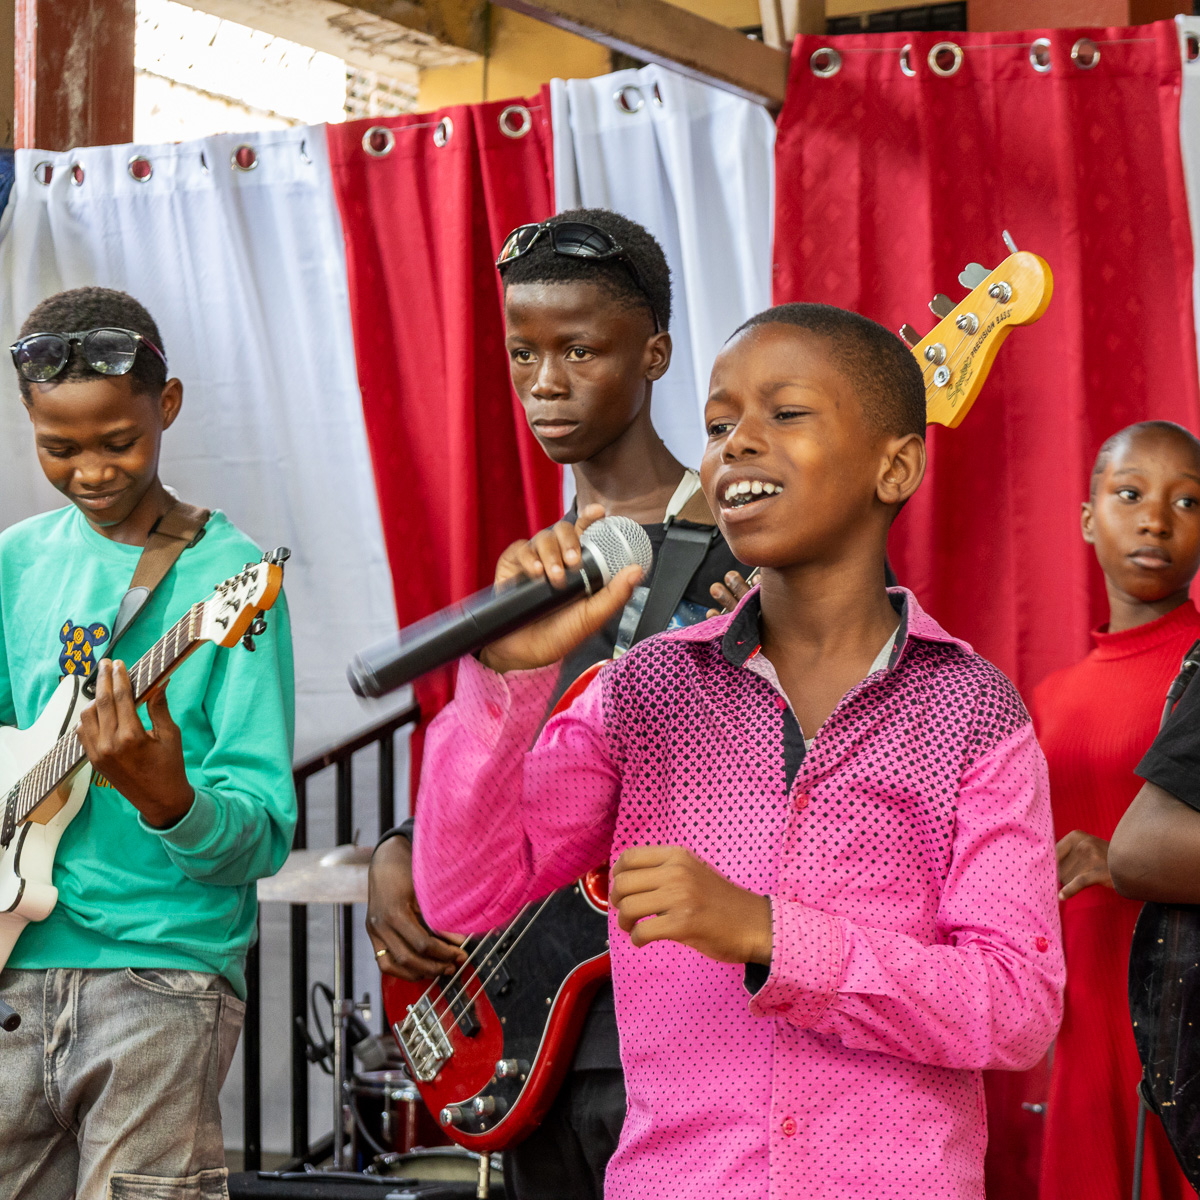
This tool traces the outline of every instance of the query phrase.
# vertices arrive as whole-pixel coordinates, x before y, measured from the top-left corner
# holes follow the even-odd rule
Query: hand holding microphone
[[[605,517],[601,505],[590,505],[575,525],[562,521],[526,542],[513,543],[500,557],[493,588],[402,630],[399,634],[358,654],[347,671],[353,691],[362,696],[381,696],[423,674],[481,648],[481,662],[497,672],[534,668],[557,662],[620,611],[653,561],[649,538],[637,523],[625,517]]]
[[[499,558],[494,584],[497,590],[519,575],[534,580],[545,578],[556,589],[568,583],[570,573],[580,571],[585,553],[593,552],[605,575],[611,575],[609,582],[577,603],[563,607],[484,647],[479,658],[484,665],[500,673],[549,665],[558,661],[596,631],[624,607],[650,564],[620,565],[628,556],[601,543],[583,547],[592,540],[580,536],[598,522],[633,526],[639,534],[644,532],[635,523],[623,518],[606,518],[601,505],[589,505],[575,525],[563,520],[526,542],[513,542]]]

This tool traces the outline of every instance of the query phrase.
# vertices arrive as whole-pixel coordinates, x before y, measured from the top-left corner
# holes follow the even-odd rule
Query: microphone
[[[347,674],[352,690],[361,697],[379,698],[426,673],[474,651],[607,584],[623,568],[638,563],[647,574],[654,558],[650,540],[641,526],[628,517],[612,516],[596,521],[581,534],[581,567],[567,570],[564,587],[554,587],[546,577],[519,577],[498,588],[489,588],[409,626],[389,638],[358,653],[348,666]]]

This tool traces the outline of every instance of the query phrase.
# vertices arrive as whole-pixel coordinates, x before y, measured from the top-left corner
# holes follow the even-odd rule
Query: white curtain
[[[378,720],[409,697],[399,694],[390,706],[361,707],[346,685],[345,665],[355,651],[395,630],[395,612],[363,422],[351,334],[342,232],[330,181],[324,129],[315,127],[163,145],[92,148],[69,153],[17,152],[17,183],[0,229],[0,336],[7,347],[33,305],[58,290],[95,283],[127,291],[145,304],[160,326],[171,371],[185,382],[184,408],[165,438],[161,476],[187,500],[222,510],[258,544],[290,546],[285,582],[292,617],[297,680],[297,757],[302,758]],[[263,1145],[273,1151],[289,1146],[288,909],[279,903],[262,906]],[[0,367],[0,527],[63,502],[41,477],[12,369]],[[332,772],[325,772],[309,786],[309,846],[335,843]],[[374,837],[375,756],[369,752],[355,759],[355,822],[368,844]],[[332,928],[328,908],[310,908],[310,967],[313,979],[331,979]],[[241,1053],[221,1094],[227,1145],[241,1146]],[[310,1070],[310,1114],[314,1139],[332,1127],[328,1079]],[[360,992],[369,985],[378,1006],[378,988],[365,931],[357,921],[355,948]],[[148,158],[154,172],[145,184],[131,177],[127,163],[136,154]],[[257,154],[253,170],[235,170],[230,158],[243,141]],[[36,182],[34,170],[43,161],[54,167],[48,187]],[[407,778],[406,745],[397,746],[397,778]],[[83,183],[72,183],[71,165],[82,167]]]
[[[355,650],[396,628],[391,586],[362,418],[350,325],[342,234],[331,186],[322,126],[165,145],[89,148],[61,154],[18,151],[14,192],[0,229],[0,335],[8,346],[34,304],[61,289],[94,284],[123,289],[144,303],[160,325],[172,374],[184,380],[182,417],[165,436],[161,477],[187,500],[222,510],[260,545],[291,547],[285,582],[294,625],[297,681],[297,755],[328,745],[380,716],[361,709],[345,683],[345,665]],[[12,368],[0,369],[0,428],[6,466],[0,477],[0,526],[63,502],[41,477]],[[257,156],[252,170],[234,169],[231,156],[244,141]],[[145,183],[133,178],[127,165],[135,154],[147,158],[153,173]],[[35,168],[44,161],[54,168],[49,186],[36,182]],[[83,170],[82,183],[73,182],[72,164]]]
[[[674,301],[672,328],[674,355],[668,374],[656,385],[653,404],[656,426],[673,452],[687,465],[698,465],[704,442],[702,415],[712,363],[722,344],[742,321],[770,305],[775,125],[763,107],[656,66],[584,80],[556,80],[551,84],[556,204],[558,211],[578,207],[611,207],[645,226],[661,242],[672,270]]]

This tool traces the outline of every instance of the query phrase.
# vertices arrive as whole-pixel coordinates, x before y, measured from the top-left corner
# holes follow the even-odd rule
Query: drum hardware
[[[466,1180],[475,1177],[477,1198],[489,1196],[493,1172],[500,1172],[500,1158],[444,1144],[447,1140],[408,1075],[397,1069],[370,1069],[352,1073],[352,1063],[356,1056],[365,1068],[388,1063],[388,1046],[363,1023],[371,1018],[368,996],[357,1002],[345,995],[343,913],[346,906],[367,902],[367,877],[372,848],[346,845],[330,850],[293,850],[277,875],[258,881],[258,901],[294,904],[330,904],[333,908],[334,946],[334,988],[314,983],[313,998],[318,990],[325,992],[333,1017],[332,1035],[327,1038],[318,1018],[316,1041],[305,1031],[308,1058],[333,1075],[333,1159],[326,1169],[309,1169],[308,1174],[360,1180],[380,1179],[400,1188],[418,1185],[418,1177]],[[359,1103],[369,1099],[380,1104],[378,1137],[374,1136]],[[363,1175],[353,1170],[360,1153],[375,1160]],[[383,1173],[401,1167],[402,1178]]]
[[[361,1011],[369,1015],[369,1007],[346,996],[344,974],[345,951],[342,915],[346,907],[366,902],[368,870],[372,848],[344,844],[331,850],[293,850],[276,876],[258,880],[257,891],[259,902],[278,901],[293,904],[329,904],[333,906],[334,960],[332,1060],[333,1082],[333,1144],[332,1171],[342,1171],[354,1165],[347,1152],[347,1131],[352,1121],[346,1028]],[[324,1044],[309,1048],[323,1059],[327,1056]]]

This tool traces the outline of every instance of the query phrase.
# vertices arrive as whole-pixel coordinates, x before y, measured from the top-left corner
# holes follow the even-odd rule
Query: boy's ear
[[[877,495],[883,504],[899,506],[906,502],[915,492],[923,479],[927,461],[925,441],[919,435],[911,434],[901,438],[890,439],[885,448],[883,466],[877,486]]]
[[[160,408],[163,430],[169,428],[177,417],[182,405],[183,395],[183,383],[177,378],[171,378],[165,385],[160,397]]]
[[[1083,540],[1086,544],[1095,545],[1094,520],[1094,510],[1091,501],[1084,501],[1081,506],[1081,531]]]
[[[648,381],[655,382],[665,374],[671,362],[673,347],[669,331],[661,331],[652,336],[646,343],[646,357],[645,376]]]

